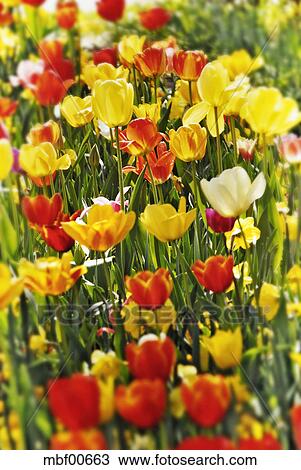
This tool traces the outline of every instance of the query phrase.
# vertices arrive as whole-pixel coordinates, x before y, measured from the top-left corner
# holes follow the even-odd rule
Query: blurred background
[[[95,10],[95,6],[96,0],[78,0],[78,3],[82,11],[91,11]],[[57,2],[57,0],[47,0],[45,4],[45,7],[50,10],[53,11]],[[146,2],[146,0],[127,0],[128,5],[129,4],[133,4],[137,3],[141,4]]]

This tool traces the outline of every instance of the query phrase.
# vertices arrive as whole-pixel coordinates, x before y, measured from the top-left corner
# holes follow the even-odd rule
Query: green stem
[[[124,211],[125,210],[124,195],[123,173],[122,170],[123,169],[122,164],[122,158],[120,148],[119,136],[118,125],[115,129],[115,134],[117,153],[118,173],[119,184],[120,200],[121,209]]]
[[[222,160],[222,152],[220,136],[219,130],[218,117],[218,108],[216,107],[214,107],[215,121],[216,129],[216,133],[217,155],[218,174],[219,174],[223,171]]]
[[[231,136],[233,145],[235,161],[235,164],[237,164],[238,158],[238,152],[236,136],[235,127],[235,121],[233,116],[230,116],[230,124]]]
[[[140,98],[139,91],[137,81],[137,76],[135,67],[133,65],[133,75],[134,83],[135,97],[135,101],[138,106],[140,102]]]
[[[190,107],[194,106],[193,105],[193,100],[192,85],[192,81],[188,81],[189,93],[189,95]]]
[[[159,200],[156,186],[153,174],[147,156],[145,157],[146,159],[147,165],[151,180],[151,181],[153,192],[154,199],[156,204],[160,203],[159,202]]]

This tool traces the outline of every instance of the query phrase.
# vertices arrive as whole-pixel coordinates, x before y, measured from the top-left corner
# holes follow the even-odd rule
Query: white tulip
[[[246,211],[254,201],[260,198],[264,194],[266,186],[266,181],[263,173],[258,174],[258,175],[252,183],[247,172],[241,167],[233,167],[235,168],[225,170],[217,177],[213,178],[209,181],[202,179],[201,186],[203,192],[211,206],[215,210],[223,217],[237,217]]]

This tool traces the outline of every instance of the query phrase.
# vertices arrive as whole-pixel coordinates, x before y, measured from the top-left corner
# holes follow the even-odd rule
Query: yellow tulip
[[[138,106],[134,106],[134,112],[137,118],[146,118],[152,120],[156,125],[160,118],[161,108],[161,104],[162,103],[158,102],[153,104],[144,103],[146,104],[141,104]]]
[[[100,391],[100,416],[101,418],[100,423],[103,424],[109,422],[112,418],[114,414],[115,408],[115,401],[114,397],[115,391],[114,384],[114,380],[111,376],[105,380],[99,380],[98,383]]]
[[[280,91],[275,88],[259,87],[252,90],[247,94],[245,103],[242,107],[240,113],[241,118],[246,120],[253,131],[263,136],[269,137],[286,133],[287,132],[301,121],[301,114],[298,108],[297,102],[291,98],[287,98],[283,97]]]
[[[249,78],[247,77],[238,76],[227,88],[226,92],[227,94],[227,101],[225,105],[224,114],[227,116],[235,115],[239,115],[242,107],[245,104],[248,91],[250,90],[250,85]]]
[[[103,122],[110,128],[114,128],[118,126],[124,126],[128,124],[131,119],[133,111],[134,90],[132,85],[128,83],[123,79],[116,79],[118,80],[97,81],[93,89],[92,96],[92,106],[95,116]]]
[[[43,353],[47,348],[47,343],[46,332],[40,325],[38,326],[39,334],[31,335],[29,341],[29,347],[31,351]]]
[[[169,133],[170,141],[170,148],[173,154],[180,159],[185,162],[189,162],[195,160],[199,160],[203,158],[205,154],[206,150],[207,140],[207,131],[198,124],[192,124],[189,126],[183,126],[177,129],[177,131],[172,129]]]
[[[0,162],[0,180],[4,180],[8,175],[12,167],[13,163],[13,155],[11,146],[8,140],[6,139],[0,139],[0,153],[1,157]]]
[[[240,375],[231,375],[233,376],[228,376],[227,375],[226,380],[234,395],[237,402],[240,403],[244,403],[249,402],[252,396],[248,388],[241,378]]]
[[[300,293],[301,291],[301,267],[298,265],[293,265],[288,272],[286,278],[290,288],[293,292]]]
[[[120,361],[115,354],[115,352],[111,351],[107,353],[99,350],[94,350],[91,356],[91,364],[92,362],[91,374],[95,376],[100,379],[104,380],[110,378],[116,379],[120,373]]]
[[[222,370],[237,366],[240,362],[242,356],[243,344],[242,335],[240,326],[233,331],[228,331],[218,330],[211,338],[205,337],[202,338],[202,342],[205,347],[209,352],[218,368]]]
[[[279,287],[276,286],[269,283],[264,282],[261,287],[259,297],[259,306],[261,310],[262,315],[270,322],[276,315],[278,313],[280,301],[280,296]]]
[[[247,75],[252,72],[257,70],[263,66],[264,62],[263,58],[260,56],[253,59],[245,49],[235,51],[229,55],[223,55],[218,57],[218,61],[222,63],[225,68],[227,69],[231,80],[234,80],[237,76],[241,75]]]
[[[70,289],[75,284],[79,277],[87,272],[87,268],[83,265],[71,267],[73,258],[71,252],[63,254],[62,258],[51,257],[47,258],[38,258],[34,264],[24,259],[20,260],[19,270],[20,276],[24,277],[24,283],[25,287],[42,295],[52,295],[56,296],[64,293]]]
[[[230,84],[229,76],[227,71],[221,63],[217,61],[214,61],[207,64],[204,68],[198,80],[197,85],[199,94],[202,100],[201,102],[191,107],[185,114],[183,118],[183,125],[197,124],[206,117],[207,127],[211,135],[215,137],[217,136],[217,123],[219,134],[221,134],[224,130],[224,116],[225,106],[231,95],[227,89]]]
[[[263,173],[258,174],[252,184],[251,181],[246,171],[241,167],[235,167],[224,171],[217,177],[213,178],[209,181],[202,179],[201,182],[201,187],[203,192],[211,206],[223,217],[237,217],[246,211],[254,201],[260,198],[264,194],[266,186],[266,181]]]
[[[118,43],[118,50],[122,64],[123,63],[128,67],[133,65],[135,57],[135,55],[143,51],[143,47],[145,42],[146,36],[129,35],[130,36],[123,36],[122,40]]]
[[[90,64],[86,65],[83,69],[83,80],[91,90],[98,79],[102,81],[111,80],[116,80],[122,78],[128,81],[129,70],[122,66],[118,67],[115,67],[111,64],[103,63],[98,65]]]
[[[15,298],[19,297],[23,290],[23,282],[22,278],[12,277],[9,269],[5,264],[0,263],[0,309],[3,309],[9,305]]]
[[[65,232],[72,238],[81,244],[92,250],[99,251],[105,251],[120,243],[124,239],[135,224],[136,215],[133,211],[126,213],[122,211],[115,212],[111,205],[100,205],[94,204],[88,212],[87,217],[87,223],[74,221],[62,223],[62,226]]]
[[[261,232],[258,228],[254,226],[254,217],[246,217],[248,218],[236,220],[232,230],[225,233],[226,241],[228,249],[232,248],[234,251],[240,248],[245,249],[250,247],[250,244],[256,244],[256,242],[260,237]]]
[[[47,142],[44,142],[36,146],[29,144],[22,145],[20,150],[19,161],[21,168],[31,177],[37,178],[52,175],[55,171],[68,169],[72,162],[67,154],[57,159],[57,154],[55,149],[51,143]]]
[[[85,125],[91,121],[94,116],[92,110],[92,100],[90,94],[83,99],[77,96],[67,95],[61,105],[61,112],[64,117],[72,127],[80,127]]]
[[[196,209],[193,209],[186,214],[186,201],[184,197],[180,198],[178,213],[176,210],[171,204],[155,204],[147,206],[141,216],[140,219],[146,230],[162,242],[166,242],[178,239],[182,237],[194,221],[196,216]]]

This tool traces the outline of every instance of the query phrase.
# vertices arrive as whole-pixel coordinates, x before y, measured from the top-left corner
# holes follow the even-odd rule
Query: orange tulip
[[[231,396],[229,387],[223,376],[219,375],[203,374],[195,377],[192,381],[182,384],[181,389],[182,400],[183,400],[186,410],[191,419],[199,425],[206,428],[212,427],[222,421],[230,405]]]
[[[143,379],[145,380],[135,380],[128,386],[121,385],[117,388],[115,397],[117,410],[123,419],[136,426],[143,429],[155,426],[162,419],[166,406],[166,392],[165,385],[160,379],[150,380]]]
[[[77,4],[75,0],[68,0],[64,1],[60,1],[57,5],[56,12],[56,17],[58,24],[61,28],[66,29],[68,30],[73,28],[77,20],[78,8]]]
[[[4,119],[14,114],[17,108],[19,102],[11,100],[10,98],[4,97],[0,98],[0,119]]]
[[[150,152],[147,158],[154,180],[155,184],[162,184],[168,180],[171,176],[175,161],[175,157],[171,151],[167,150],[166,142],[160,142],[155,151]],[[139,175],[144,169],[146,164],[146,159],[142,156],[137,156],[136,166],[125,166],[122,171],[125,173],[133,172]],[[150,173],[148,167],[145,170],[144,177],[148,182],[152,182]]]
[[[73,80],[68,80],[64,82],[62,80],[54,71],[50,70],[46,70],[38,77],[34,93],[36,98],[39,103],[44,106],[55,105],[61,102],[67,92],[69,87],[73,84]]]
[[[209,257],[205,262],[198,260],[193,264],[191,269],[200,284],[208,290],[218,293],[224,292],[232,284],[233,278],[233,267],[234,265],[232,255],[227,258],[220,255]]]
[[[142,155],[146,155],[150,152],[159,144],[162,139],[163,135],[158,131],[156,126],[153,121],[149,119],[140,118],[132,121],[128,124],[127,128],[124,132],[120,132],[120,147],[125,151],[134,156]]]
[[[173,59],[173,67],[175,72],[182,80],[195,81],[199,78],[203,69],[207,63],[207,57],[203,51],[188,51],[180,50],[174,54]]]
[[[149,47],[142,52],[137,54],[135,57],[135,65],[138,70],[146,77],[156,77],[162,75],[166,71],[167,63],[167,58],[165,50],[163,48]]]
[[[154,272],[146,271],[140,272],[132,277],[126,277],[126,288],[130,291],[132,300],[142,307],[146,308],[155,309],[165,304],[170,295],[173,288],[173,283],[169,273],[165,268],[160,268]]]
[[[14,19],[12,14],[1,2],[0,5],[0,26],[8,26],[12,23]]]
[[[27,136],[27,141],[31,144],[36,146],[44,142],[49,142],[55,145],[60,141],[62,137],[60,127],[54,120],[50,120],[45,123],[41,124],[37,124],[32,128]]]
[[[39,195],[34,197],[30,197],[26,196],[22,199],[22,207],[23,213],[32,227],[40,227],[44,225],[52,225],[57,219],[62,210],[63,203],[62,198],[60,194],[56,193],[51,199],[48,198],[43,195]]]
[[[107,450],[107,444],[104,435],[99,430],[95,429],[90,429],[88,430],[84,430],[72,432],[66,431],[62,431],[55,434],[51,437],[50,444],[50,450],[79,450],[77,449],[86,450]]]
[[[126,358],[131,374],[138,379],[147,379],[152,380],[157,378],[166,381],[169,379],[176,361],[176,352],[174,344],[168,336],[162,340],[152,335],[141,337],[139,344],[131,343],[126,345]]]

